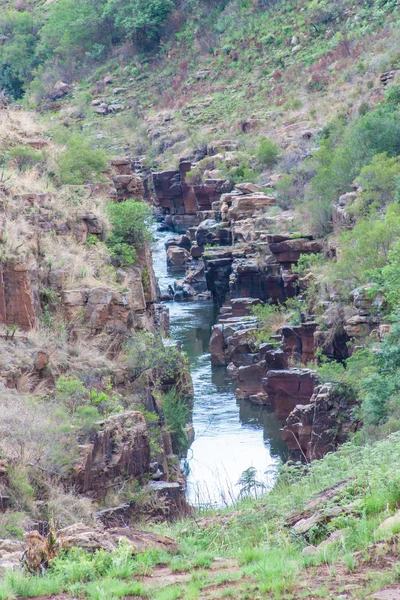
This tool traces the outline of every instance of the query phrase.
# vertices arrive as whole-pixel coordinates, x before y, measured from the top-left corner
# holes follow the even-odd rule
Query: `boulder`
[[[275,198],[271,196],[267,196],[263,194],[252,194],[248,195],[238,196],[232,200],[232,204],[228,211],[228,219],[241,220],[252,216],[256,213],[274,205],[275,205]]]
[[[302,325],[289,327],[289,326],[282,327],[280,331],[282,335],[282,350],[292,358],[306,364],[314,359],[314,333],[319,325],[313,321],[309,323],[303,323]]]
[[[9,263],[2,263],[0,270],[0,323],[9,326],[17,326],[21,329],[26,330],[31,329],[37,323],[40,304],[36,273],[26,265],[22,265]]]
[[[310,240],[307,238],[297,238],[293,239],[289,239],[281,242],[270,243],[270,249],[279,263],[296,263],[302,254],[320,253],[323,249],[322,243],[316,240]]]
[[[263,193],[263,188],[260,186],[253,183],[239,183],[235,185],[235,188],[241,192],[241,193],[246,194],[252,195],[253,194]]]
[[[175,269],[183,269],[186,265],[189,260],[190,260],[190,256],[189,252],[185,249],[177,246],[170,246],[167,250],[167,263],[170,268]]]
[[[219,141],[215,140],[208,143],[207,148],[207,154],[210,156],[220,153],[224,153],[228,151],[234,151],[238,149],[240,145],[239,142],[231,140],[223,140]]]
[[[183,235],[169,239],[166,243],[165,241],[165,246],[167,249],[172,246],[183,248],[184,248],[189,251],[191,247],[191,242],[190,238],[186,235]]]

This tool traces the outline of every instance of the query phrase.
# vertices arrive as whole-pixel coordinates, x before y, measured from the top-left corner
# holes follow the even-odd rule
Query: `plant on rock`
[[[133,265],[136,260],[136,252],[135,248],[141,247],[145,242],[150,240],[151,236],[148,226],[151,211],[149,207],[143,202],[135,200],[129,200],[119,203],[110,203],[108,206],[108,214],[112,228],[112,232],[107,239],[107,245],[110,251],[113,262],[116,266],[125,267]]]

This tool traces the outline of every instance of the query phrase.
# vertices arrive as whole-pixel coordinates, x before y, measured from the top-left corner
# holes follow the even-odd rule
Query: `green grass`
[[[306,569],[325,565],[333,577],[339,564],[350,574],[357,568],[357,552],[364,552],[381,537],[376,532],[379,523],[395,512],[400,504],[399,483],[400,461],[400,431],[383,440],[363,446],[352,443],[345,444],[337,452],[309,465],[287,465],[283,467],[276,486],[269,494],[258,499],[245,498],[231,509],[207,513],[207,517],[215,517],[207,528],[197,521],[202,514],[193,519],[153,526],[155,531],[175,537],[181,546],[177,556],[149,549],[139,556],[132,556],[128,547],[122,546],[111,554],[100,552],[90,555],[81,550],[73,550],[57,559],[44,577],[30,577],[14,572],[8,573],[0,583],[0,600],[10,600],[15,597],[27,598],[66,591],[91,600],[112,600],[129,596],[138,596],[152,600],[196,600],[203,589],[209,585],[230,585],[224,592],[229,596],[244,577],[264,595],[277,598],[284,594],[290,594]],[[344,511],[321,529],[315,539],[319,542],[336,529],[343,529],[343,540],[322,550],[316,555],[305,559],[301,550],[310,543],[304,536],[294,535],[290,527],[284,524],[288,514],[301,508],[320,491],[344,480],[346,484],[332,500],[326,502],[324,508],[342,507]],[[191,573],[190,581],[166,586],[151,587],[140,581],[141,576],[150,576],[158,565],[166,565],[178,576],[182,571]],[[236,558],[240,566],[235,570],[209,570],[215,558]],[[384,581],[396,579],[400,572],[398,567],[396,573],[385,574]],[[351,502],[355,508],[352,514],[345,510]],[[387,535],[398,533],[398,527]]]

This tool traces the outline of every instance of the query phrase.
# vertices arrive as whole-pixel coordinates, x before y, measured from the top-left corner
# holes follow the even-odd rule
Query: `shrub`
[[[136,260],[136,254],[135,247],[141,247],[146,240],[150,240],[151,236],[148,226],[151,211],[150,207],[143,202],[132,200],[119,203],[110,203],[108,206],[108,214],[112,228],[112,232],[106,242],[111,254],[113,262],[116,266],[128,267],[134,264]]]
[[[396,204],[390,204],[385,216],[381,219],[371,218],[360,220],[352,230],[343,232],[339,239],[340,253],[336,263],[331,264],[329,272],[330,279],[338,284],[345,291],[349,291],[353,288],[371,281],[381,280],[381,271],[387,263],[390,256],[390,251],[400,235],[400,206]],[[396,262],[394,255],[392,255],[394,266]],[[386,272],[386,277],[390,280],[389,272]]]
[[[146,48],[149,43],[159,42],[162,28],[169,14],[175,9],[175,5],[172,0],[147,0],[145,3],[140,0],[108,0],[104,11],[104,15],[112,18],[116,28],[122,31],[125,36],[130,37],[137,43]]]
[[[342,120],[338,119],[327,126],[321,133],[320,147],[314,154],[309,163],[310,168],[315,170],[315,175],[311,180],[306,193],[306,203],[305,208],[311,215],[311,227],[315,235],[324,235],[330,232],[332,227],[332,203],[342,194],[350,190],[352,183],[362,168],[370,163],[376,154],[386,153],[389,158],[400,154],[400,125],[393,107],[387,106],[381,106],[376,109],[357,119],[346,128]]]
[[[101,172],[107,167],[107,157],[103,150],[92,148],[89,140],[82,135],[75,133],[69,139],[66,145],[66,149],[61,155],[58,160],[60,175],[62,183],[66,184],[81,185],[87,183],[93,183],[99,180]]]
[[[262,166],[271,167],[275,165],[278,160],[280,152],[278,145],[270,139],[264,137],[260,137],[259,143],[256,156],[258,160]]]
[[[365,216],[375,211],[375,210],[384,208],[387,204],[395,200],[396,189],[400,176],[400,158],[396,157],[388,157],[386,153],[382,153],[374,156],[370,164],[362,168],[356,182],[362,189],[358,199],[349,207],[349,212],[356,216]]]
[[[179,455],[183,455],[186,453],[188,446],[188,439],[186,435],[185,429],[189,416],[189,410],[186,401],[178,397],[177,391],[174,389],[163,397],[162,402],[163,411],[166,424],[171,435],[173,448],[174,452]]]
[[[152,374],[153,378],[158,381],[169,380],[182,374],[185,367],[185,355],[180,352],[177,347],[165,341],[158,335],[154,335],[148,332],[136,332],[129,340],[125,346],[125,361],[131,381],[135,381],[140,378],[144,373]]]
[[[13,162],[20,171],[23,171],[30,168],[34,166],[40,162],[42,157],[40,153],[28,146],[16,146],[10,150],[9,155],[10,160]]]

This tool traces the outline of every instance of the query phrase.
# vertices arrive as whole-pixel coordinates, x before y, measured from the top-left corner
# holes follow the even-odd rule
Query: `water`
[[[184,303],[170,302],[169,306],[172,337],[181,343],[190,360],[194,392],[193,424],[196,437],[188,452],[187,463],[189,470],[187,482],[187,495],[189,502],[195,505],[215,505],[232,504],[241,490],[237,483],[243,471],[253,466],[257,471],[257,478],[268,487],[272,486],[276,476],[279,457],[287,455],[287,449],[279,435],[279,424],[274,413],[246,402],[238,403],[234,394],[234,381],[228,374],[225,368],[212,366],[210,361],[209,344],[211,329],[216,317],[216,310],[213,301],[201,301]],[[176,279],[183,277],[181,273],[168,273],[166,263],[165,242],[172,233],[157,233],[157,241],[153,247],[153,265],[162,293]]]

